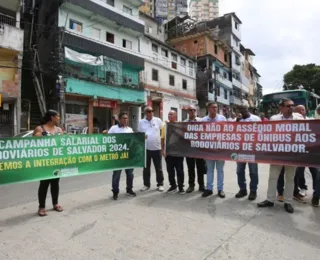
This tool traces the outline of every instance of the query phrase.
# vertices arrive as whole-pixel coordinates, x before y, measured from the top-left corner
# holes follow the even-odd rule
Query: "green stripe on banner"
[[[0,139],[0,185],[23,182],[29,182],[55,178],[56,177],[68,177],[81,175],[98,173],[112,170],[132,168],[141,168],[145,166],[145,135],[142,133],[134,133],[132,134],[84,135],[69,135],[46,137],[20,138],[12,138]]]

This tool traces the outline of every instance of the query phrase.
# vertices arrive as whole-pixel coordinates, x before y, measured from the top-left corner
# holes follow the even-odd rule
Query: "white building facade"
[[[181,53],[169,46],[161,40],[163,37],[160,32],[164,32],[163,28],[147,33],[141,41],[141,48],[145,61],[145,68],[140,77],[140,82],[144,84],[145,92],[146,104],[153,107],[155,115],[166,121],[169,110],[176,110],[179,122],[187,118],[187,110],[190,105],[197,106],[196,89],[196,61],[192,58]],[[156,28],[155,26],[151,26],[151,19],[142,15],[141,18],[151,28]],[[155,19],[152,23],[156,23]]]
[[[207,21],[219,17],[219,0],[191,0],[189,6],[189,13],[192,19],[193,19],[197,21]]]

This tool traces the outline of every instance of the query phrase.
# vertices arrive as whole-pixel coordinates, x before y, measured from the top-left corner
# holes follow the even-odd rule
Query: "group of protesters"
[[[149,106],[144,109],[145,116],[139,123],[138,132],[145,133],[146,143],[146,165],[143,171],[143,186],[140,191],[145,192],[151,188],[151,161],[155,167],[157,187],[158,192],[164,192],[164,176],[162,166],[162,156],[165,160],[170,188],[165,192],[182,194],[194,192],[197,175],[198,190],[202,193],[203,198],[213,195],[214,172],[216,168],[217,176],[217,195],[222,199],[226,197],[224,190],[224,171],[225,161],[219,160],[206,160],[198,158],[186,158],[188,173],[188,189],[184,189],[185,178],[184,169],[184,157],[167,155],[165,147],[166,141],[165,123],[159,118],[154,116],[153,108]],[[291,203],[293,199],[306,204],[305,198],[307,187],[305,183],[304,172],[305,168],[285,165],[276,165],[270,164],[267,199],[259,203],[257,207],[273,207],[276,200],[283,202],[285,210],[289,213],[293,213],[294,209]],[[253,122],[266,121],[263,115],[257,116],[249,112],[248,106],[240,106],[238,115],[232,114],[230,120],[218,113],[218,103],[212,102],[207,105],[208,115],[202,118],[197,116],[197,109],[191,105],[188,110],[188,118],[183,122],[209,122],[214,123],[227,121],[244,122]],[[258,163],[237,162],[237,167],[236,171],[239,188],[239,192],[234,196],[239,199],[247,196],[250,201],[256,200],[259,180]],[[280,113],[271,117],[269,121],[296,120],[307,120],[304,106],[295,106],[293,101],[289,99],[282,99],[279,104]],[[62,208],[58,203],[59,179],[40,181],[39,194],[39,216],[46,216],[45,201],[48,187],[51,183],[52,202],[55,210],[61,212]],[[49,110],[46,115],[44,124],[36,128],[34,132],[34,136],[44,136],[61,134],[61,129],[57,127],[59,119],[59,114],[53,110]],[[109,129],[108,134],[133,133],[133,129],[128,126],[128,113],[122,111],[118,117],[118,123]],[[320,173],[318,168],[310,168],[313,181],[313,194],[311,203],[314,207],[319,207],[320,187]],[[125,169],[126,177],[126,194],[135,198],[136,194],[133,190],[134,169]],[[112,184],[113,199],[118,200],[121,170],[113,171]],[[177,122],[177,112],[172,110],[168,114],[168,122]],[[247,188],[245,169],[248,163],[250,182]],[[206,184],[204,179],[206,174]]]

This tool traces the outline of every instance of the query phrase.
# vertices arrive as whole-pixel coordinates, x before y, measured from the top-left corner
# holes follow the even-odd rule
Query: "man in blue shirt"
[[[214,168],[216,167],[217,173],[217,180],[218,196],[221,198],[225,198],[225,194],[223,190],[224,182],[224,167],[225,161],[219,160],[206,160],[207,170],[207,188],[202,195],[202,197],[207,197],[212,195],[213,193]],[[202,118],[201,122],[210,122],[214,123],[218,122],[227,121],[225,117],[222,115],[218,114],[218,104],[214,102],[210,102],[207,107],[208,111],[208,115],[203,118]]]

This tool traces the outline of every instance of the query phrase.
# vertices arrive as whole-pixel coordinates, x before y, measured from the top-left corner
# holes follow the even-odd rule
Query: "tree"
[[[305,89],[309,91],[316,91],[314,92],[320,95],[320,65],[312,64],[308,64],[306,65],[295,65],[291,71],[287,72],[284,76],[284,89],[298,89],[302,86]]]

